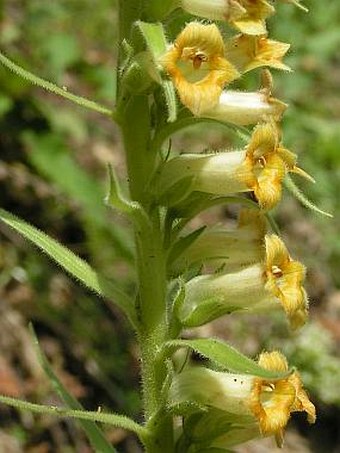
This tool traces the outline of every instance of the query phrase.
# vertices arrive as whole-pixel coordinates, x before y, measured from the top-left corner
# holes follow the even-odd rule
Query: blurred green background
[[[202,330],[202,334],[220,335],[254,357],[260,349],[281,347],[299,369],[318,409],[318,422],[309,428],[302,417],[295,417],[287,435],[286,452],[340,452],[340,255],[340,95],[340,2],[305,0],[310,11],[308,15],[290,5],[277,2],[278,15],[269,22],[270,37],[291,43],[292,47],[286,61],[295,71],[291,74],[274,73],[274,95],[290,104],[283,121],[284,145],[298,154],[301,167],[314,176],[317,182],[312,184],[296,179],[305,194],[320,207],[335,216],[331,220],[306,210],[288,192],[274,214],[293,255],[305,263],[308,269],[307,285],[311,308],[310,323],[297,335],[292,335],[281,318],[238,318],[224,319]],[[106,164],[110,161],[124,178],[125,167],[118,129],[107,119],[82,109],[32,86],[0,67],[0,206],[20,216],[59,240],[113,279],[117,279],[129,289],[133,272],[133,248],[126,219],[107,211],[102,202],[106,191]],[[134,337],[127,332],[124,320],[113,307],[100,301],[73,282],[54,265],[13,232],[0,225],[0,393],[48,404],[58,401],[36,360],[27,329],[28,322],[32,320],[42,345],[58,375],[69,389],[89,409],[103,408],[127,413],[137,419],[141,416],[138,395],[138,353]],[[112,107],[115,100],[117,15],[114,1],[66,0],[0,0],[0,43],[2,51],[25,68],[74,92]],[[76,423],[23,413],[1,406],[0,452],[90,452],[87,442]],[[106,435],[122,452],[140,452],[138,444],[122,430],[110,429]],[[195,130],[189,130],[173,141],[178,148],[196,147],[201,141]],[[240,448],[239,452],[262,452],[275,450],[271,441]],[[208,128],[206,136],[214,146],[232,139]],[[243,88],[256,89],[259,81],[256,74],[241,81]],[[222,210],[218,215],[220,221],[226,213]]]

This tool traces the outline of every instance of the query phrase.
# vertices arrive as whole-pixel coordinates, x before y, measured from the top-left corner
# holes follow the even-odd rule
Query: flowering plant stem
[[[222,89],[240,75],[239,70],[266,66],[288,70],[280,60],[289,46],[261,38],[265,31],[265,19],[276,11],[271,3],[238,0],[186,2],[151,0],[119,0],[119,35],[117,103],[114,113],[86,99],[64,94],[62,90],[18,67],[0,53],[0,62],[24,78],[83,106],[111,116],[120,126],[126,158],[130,200],[124,198],[113,169],[109,167],[110,189],[106,203],[128,215],[133,225],[136,263],[136,293],[135,300],[73,253],[21,219],[0,209],[0,220],[28,239],[57,262],[68,272],[99,295],[112,299],[123,311],[136,331],[140,349],[144,427],[124,415],[84,412],[54,375],[42,353],[37,350],[44,369],[69,408],[50,408],[0,396],[0,402],[37,412],[79,418],[96,451],[109,451],[105,437],[94,423],[98,421],[122,427],[136,433],[148,453],[221,451],[256,437],[274,435],[278,445],[282,445],[284,429],[292,412],[305,411],[310,423],[315,422],[315,409],[304,390],[298,372],[290,368],[284,356],[277,351],[262,353],[256,363],[225,343],[212,339],[180,340],[183,328],[200,326],[231,312],[266,313],[270,310],[284,311],[293,329],[298,328],[307,320],[308,300],[303,285],[305,267],[293,259],[280,238],[267,232],[267,222],[276,230],[269,211],[280,201],[283,181],[290,171],[312,179],[297,166],[297,156],[283,147],[279,123],[286,105],[271,96],[271,77],[267,68],[263,74],[265,86],[259,91],[246,93]],[[160,151],[164,141],[177,131],[198,123],[219,124],[239,134],[247,143],[244,149],[196,154],[188,152],[171,159],[170,150],[164,162]],[[163,25],[152,21],[165,15],[178,5],[195,15],[198,7],[205,18],[213,19],[220,14],[245,35],[234,37],[244,45],[228,48],[232,63],[226,59],[225,45],[217,25],[193,22],[185,27],[172,46],[167,46]],[[240,211],[237,227],[232,230],[201,227],[188,234],[182,232],[192,218],[204,210],[222,203],[237,203],[249,207]],[[173,354],[182,349],[191,350],[210,361],[218,370],[191,365],[187,354],[178,360]],[[288,187],[311,208],[291,180],[287,179]],[[187,109],[178,113],[175,89],[181,102]],[[256,124],[251,135],[243,126]],[[252,199],[239,195],[252,192]]]
[[[155,356],[166,339],[167,326],[166,321],[166,288],[167,284],[165,258],[159,208],[151,204],[147,187],[156,162],[156,151],[152,151],[150,146],[151,136],[149,101],[147,95],[129,94],[127,99],[123,96],[119,106],[120,122],[126,156],[131,199],[140,203],[146,215],[142,220],[135,221],[135,237],[137,269],[139,291],[136,303],[140,324],[139,337],[141,352],[141,369],[143,392],[143,399],[146,420],[150,419],[151,415],[160,410],[160,396],[166,373],[165,363],[155,363]],[[149,427],[150,436],[147,441],[149,453],[166,452],[173,452],[172,429],[172,419],[159,413],[157,422],[151,423]],[[120,43],[127,38],[131,45],[131,31],[136,20],[140,19],[139,15],[141,0],[126,1],[122,0],[120,4]]]
[[[148,146],[150,139],[150,132],[148,102],[147,97],[137,95],[130,98],[121,119],[123,137],[126,152],[130,185],[131,197],[142,205],[148,217],[135,221],[135,237],[137,260],[137,269],[139,288],[137,307],[139,314],[140,327],[139,336],[141,351],[141,368],[143,391],[143,397],[146,419],[159,410],[159,397],[166,372],[164,363],[155,363],[155,356],[166,339],[167,328],[166,319],[166,271],[159,208],[151,206],[145,187],[155,162],[155,155],[151,154]],[[173,451],[171,439],[165,442],[165,438],[172,432],[172,419],[159,417],[157,424],[152,425],[154,439],[150,440],[149,452],[168,451]],[[131,124],[134,124],[133,134],[131,130]]]

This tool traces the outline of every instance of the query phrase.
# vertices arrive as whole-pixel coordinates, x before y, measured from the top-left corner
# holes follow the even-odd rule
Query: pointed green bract
[[[175,121],[177,117],[177,99],[174,87],[171,81],[166,79],[161,75],[162,69],[160,66],[159,61],[162,56],[167,50],[167,43],[162,23],[149,23],[138,21],[136,24],[140,30],[145,40],[148,50],[151,54],[155,71],[159,73],[159,83],[161,84],[167,107],[168,113],[168,122],[171,123]]]
[[[130,214],[139,209],[141,209],[137,202],[133,202],[125,199],[121,192],[121,191],[118,179],[113,167],[109,164],[108,166],[109,186],[109,190],[107,195],[105,201],[107,205],[120,211],[125,213]]]
[[[286,187],[295,197],[303,206],[310,210],[330,218],[334,218],[332,214],[322,210],[312,203],[302,192],[296,185],[290,176],[287,174],[284,181]]]

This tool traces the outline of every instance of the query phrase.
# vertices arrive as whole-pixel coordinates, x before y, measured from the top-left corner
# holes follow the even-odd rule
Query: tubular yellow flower
[[[182,32],[177,37],[171,49],[161,58],[161,63],[166,71],[172,79],[178,92],[181,101],[185,106],[191,110],[194,115],[200,115],[202,111],[212,108],[217,102],[224,86],[239,76],[237,71],[224,57],[224,45],[222,37],[218,29],[215,24],[204,25],[197,22],[193,22],[188,24]]]
[[[279,121],[288,105],[271,96],[267,90],[255,92],[242,92],[229,90],[223,91],[217,103],[214,107],[201,112],[201,117],[211,118],[223,122],[232,123],[238,125],[248,125],[271,121]]]
[[[294,372],[281,379],[265,379],[250,375],[233,374],[224,372],[218,372],[202,367],[189,367],[183,372],[175,376],[170,391],[171,402],[177,404],[183,401],[193,402],[211,408],[217,408],[228,414],[234,414],[238,419],[237,425],[243,427],[246,431],[256,423],[262,436],[275,435],[278,445],[282,445],[283,433],[292,412],[307,412],[308,423],[314,423],[316,418],[314,406],[309,399],[305,391],[299,374]],[[265,352],[260,355],[258,362],[262,367],[270,371],[288,372],[287,359],[280,353],[275,351],[270,353]],[[214,441],[213,445],[224,447],[230,446],[227,434],[225,440],[221,438]],[[255,438],[257,431],[253,429]]]
[[[266,258],[265,269],[266,277],[266,288],[280,300],[289,319],[293,329],[297,328],[304,324],[307,316],[307,295],[302,285],[305,275],[305,268],[300,262],[292,260],[282,240],[277,235],[271,235],[265,237]]]
[[[240,18],[230,22],[233,26],[240,30],[242,33],[252,35],[262,35],[266,33],[265,19],[274,13],[275,11],[274,7],[271,4],[264,0],[238,0],[239,4],[246,10],[246,14]]]
[[[274,434],[278,445],[282,447],[283,439],[283,431],[289,419],[292,412],[299,412],[303,411],[307,413],[309,423],[314,423],[316,418],[315,407],[310,401],[307,394],[302,387],[302,382],[299,374],[295,371],[285,379],[274,381],[256,378],[254,382],[249,403],[249,407],[259,422],[261,430],[264,435]],[[288,371],[288,366],[286,358],[279,352],[275,351],[270,353],[266,352],[260,355],[258,363],[264,368],[271,371]]]
[[[227,41],[226,46],[226,53],[231,63],[241,72],[246,72],[259,67],[267,66],[278,69],[290,71],[290,68],[281,61],[281,60],[288,50],[290,46],[289,44],[268,39],[266,36],[255,36],[240,34]]]
[[[205,230],[184,252],[174,263],[174,267],[177,271],[187,269],[194,265],[206,264],[212,266],[219,267],[223,265],[223,271],[237,268],[255,263],[263,260],[264,256],[264,250],[263,243],[266,230],[266,219],[261,211],[253,209],[243,209],[240,213],[237,228],[231,229],[216,227]]]
[[[297,156],[281,146],[279,139],[279,132],[274,123],[258,125],[254,130],[249,144],[244,150],[203,155],[191,154],[183,154],[171,160],[164,164],[159,175],[158,184],[158,193],[167,193],[177,183],[182,179],[192,178],[190,190],[210,193],[218,195],[226,195],[238,192],[253,191],[262,209],[268,210],[275,206],[281,198],[282,184],[283,179],[287,172],[294,172],[311,179],[305,172],[296,166]]]
[[[247,182],[248,186],[254,193],[261,207],[265,209],[271,209],[280,201],[281,197],[283,179],[287,172],[293,172],[298,173],[311,180],[313,179],[302,170],[296,166],[297,156],[288,150],[283,148],[279,140],[279,132],[277,126],[272,123],[256,126],[253,132],[251,140],[247,148],[244,166],[254,175]]]
[[[238,269],[232,272],[198,276],[190,280],[185,286],[186,293],[184,302],[179,313],[179,317],[184,324],[189,326],[202,325],[224,314],[235,311],[256,312],[266,312],[283,308],[291,325],[292,329],[297,329],[305,323],[308,311],[308,303],[306,293],[302,285],[305,274],[305,268],[300,262],[292,260],[283,242],[275,235],[265,235],[265,257],[261,262]]]
[[[191,14],[212,20],[231,21],[239,19],[247,14],[246,9],[236,0],[181,0],[180,3],[183,9]]]

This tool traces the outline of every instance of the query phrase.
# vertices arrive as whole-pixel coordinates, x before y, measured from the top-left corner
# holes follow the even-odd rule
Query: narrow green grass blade
[[[249,374],[269,379],[279,379],[288,375],[292,372],[291,371],[282,373],[278,372],[269,371],[261,367],[254,361],[244,355],[228,344],[215,339],[198,339],[194,340],[175,340],[165,343],[164,349],[171,354],[177,349],[185,347],[191,349],[197,353],[209,359],[213,362],[221,367],[233,372],[244,374]]]
[[[133,304],[130,298],[112,282],[98,273],[85,261],[80,258],[64,246],[41,231],[14,215],[0,208],[0,220],[15,230],[35,245],[51,258],[65,270],[91,290],[101,296],[109,299],[119,306],[135,327],[136,324],[135,313]]]

